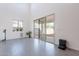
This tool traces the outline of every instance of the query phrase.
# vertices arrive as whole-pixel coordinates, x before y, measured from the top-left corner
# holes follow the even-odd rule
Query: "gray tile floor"
[[[0,56],[79,56],[79,51],[71,50],[68,49],[64,51],[65,50],[62,50],[58,49],[56,45],[48,43],[49,42],[45,42],[37,39],[31,39],[25,38],[23,39],[17,39],[4,41],[2,42],[1,40],[0,45]]]

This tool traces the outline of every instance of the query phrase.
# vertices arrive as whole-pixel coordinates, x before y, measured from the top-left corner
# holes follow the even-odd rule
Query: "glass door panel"
[[[39,26],[39,20],[34,20],[34,38],[38,39],[40,35],[38,34],[40,33],[39,30],[40,29]]]
[[[46,41],[53,43],[54,43],[54,33],[55,35],[54,30],[54,24],[55,26],[54,21],[54,15],[50,15],[46,17]]]
[[[40,39],[45,41],[46,39],[46,22],[45,17],[44,17],[40,19]]]

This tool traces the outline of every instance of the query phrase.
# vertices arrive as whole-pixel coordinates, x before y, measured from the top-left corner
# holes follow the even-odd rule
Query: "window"
[[[23,22],[19,20],[15,20],[17,21],[13,21],[13,31],[22,31],[23,29]]]

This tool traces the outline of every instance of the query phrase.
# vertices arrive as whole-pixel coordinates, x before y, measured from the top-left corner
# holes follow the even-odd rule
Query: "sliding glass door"
[[[34,20],[34,38],[39,39],[40,37],[40,29],[39,20]]]
[[[46,18],[44,17],[42,18],[40,18],[40,39],[44,41],[46,40]]]
[[[54,15],[55,14],[51,15],[37,19],[38,20],[34,20],[34,37],[39,39],[45,41],[49,42],[54,43],[55,38],[54,40],[55,33],[54,30],[55,25],[54,24]]]
[[[54,22],[54,15],[50,15],[46,17],[46,41],[53,43],[54,43],[55,38],[55,34],[54,29],[55,28],[54,25],[55,27]]]

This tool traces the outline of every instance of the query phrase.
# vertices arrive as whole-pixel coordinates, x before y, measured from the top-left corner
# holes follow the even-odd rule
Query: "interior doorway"
[[[34,38],[38,39],[52,43],[54,43],[55,39],[55,30],[54,32],[55,26],[55,15],[53,14],[51,15],[49,15],[38,19],[34,20]]]

